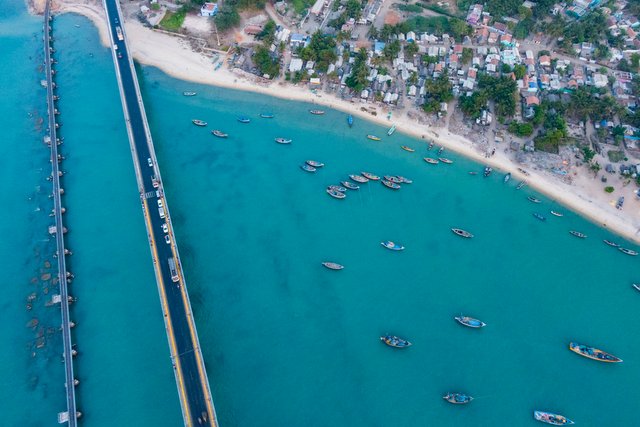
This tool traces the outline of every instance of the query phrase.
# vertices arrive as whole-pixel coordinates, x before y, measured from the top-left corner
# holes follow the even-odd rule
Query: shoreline
[[[386,127],[396,124],[397,131],[426,142],[431,141],[477,162],[511,174],[516,179],[527,181],[528,186],[555,201],[573,210],[578,214],[636,244],[640,244],[640,216],[633,215],[631,203],[637,202],[631,188],[621,188],[615,196],[605,193],[600,189],[601,194],[587,191],[587,187],[593,186],[594,179],[584,175],[588,172],[584,170],[573,176],[575,184],[567,184],[560,182],[552,176],[524,166],[531,175],[526,176],[518,170],[519,166],[502,151],[503,145],[488,159],[475,148],[470,140],[462,136],[450,133],[446,128],[430,128],[408,117],[407,111],[396,112],[392,120],[387,120],[385,111],[376,106],[377,116],[361,111],[360,107],[375,107],[370,104],[353,103],[339,99],[329,94],[314,94],[309,89],[280,82],[272,82],[265,85],[255,82],[256,76],[233,73],[224,66],[214,72],[211,60],[203,54],[194,52],[184,40],[148,29],[137,21],[125,20],[124,26],[132,56],[141,64],[158,68],[167,74],[179,80],[263,94],[286,100],[306,102],[338,110]],[[75,13],[85,16],[97,27],[103,46],[109,47],[108,34],[102,7],[86,3],[80,4],[63,0],[55,3],[55,14]],[[620,196],[623,191],[627,204],[627,211],[617,210],[607,198]]]

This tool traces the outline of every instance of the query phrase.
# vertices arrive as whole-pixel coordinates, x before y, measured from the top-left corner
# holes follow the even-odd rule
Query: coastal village
[[[604,191],[612,194],[612,202],[624,207],[616,197],[629,185],[635,190],[640,172],[640,115],[636,113],[638,81],[633,79],[640,63],[640,22],[637,17],[638,2],[587,0],[563,3],[523,1],[505,15],[503,3],[397,2],[393,0],[290,2],[236,4],[230,0],[220,3],[184,4],[156,0],[123,4],[131,15],[156,31],[171,32],[190,40],[191,47],[212,57],[212,73],[223,67],[265,86],[274,82],[305,87],[312,92],[328,94],[349,102],[372,115],[385,114],[390,122],[401,113],[437,132],[447,131],[470,138],[485,157],[501,150],[518,164],[546,172],[569,184],[580,174],[598,178]]]

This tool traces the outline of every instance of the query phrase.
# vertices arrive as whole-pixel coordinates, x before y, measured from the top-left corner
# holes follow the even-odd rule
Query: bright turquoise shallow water
[[[456,164],[432,167],[424,163],[425,143],[397,134],[376,144],[363,138],[368,132],[383,136],[386,130],[360,120],[349,130],[344,114],[332,111],[321,117],[309,116],[308,105],[180,82],[152,68],[142,68],[141,83],[180,248],[217,412],[222,426],[451,426],[534,425],[532,409],[559,411],[585,426],[635,426],[640,376],[640,343],[634,328],[640,296],[630,286],[637,279],[637,262],[600,242],[612,235],[541,196],[541,206],[526,201],[530,189],[515,191],[515,183],[503,184],[500,172],[487,179],[466,173],[483,167],[447,152]],[[74,252],[69,264],[76,277],[71,292],[80,299],[72,308],[80,354],[76,367],[81,383],[77,393],[86,425],[181,425],[180,412],[110,53],[99,45],[96,31],[83,17],[63,16],[55,23],[63,144],[69,245]],[[4,205],[2,255],[11,280],[6,281],[0,339],[10,344],[0,354],[0,394],[8,425],[51,425],[64,405],[59,340],[55,334],[32,360],[28,346],[36,333],[23,326],[35,316],[47,327],[59,324],[59,310],[44,307],[43,283],[30,284],[53,249],[48,239],[47,155],[29,112],[44,113],[44,92],[39,88],[40,20],[23,15],[21,3],[2,12],[0,29],[3,57],[0,72],[12,82],[0,113],[9,153],[0,169],[5,185],[0,197]],[[378,174],[400,174],[415,180],[396,193],[372,182],[340,202],[324,194],[324,187],[363,169]],[[622,365],[604,365],[579,357],[565,349],[571,339],[598,346],[626,359]],[[415,345],[406,351],[395,351],[378,342],[385,331],[409,338]],[[467,407],[452,407],[439,397],[448,390],[468,392],[477,399]],[[452,321],[461,311],[489,323],[483,330],[469,330]],[[328,165],[313,176],[297,167],[308,158],[322,161]],[[390,253],[378,244],[390,238],[407,247],[403,253]],[[458,238],[448,230],[457,225],[477,235],[472,241]],[[332,273],[319,265],[324,259],[344,263],[346,270]],[[31,313],[24,309],[26,295],[37,290],[39,297]],[[215,138],[208,132],[215,127],[231,134],[227,141]],[[572,228],[590,235],[584,242],[567,234]],[[293,138],[291,147],[272,142],[277,135]],[[193,117],[209,121],[207,130],[191,125]],[[251,115],[253,122],[245,126],[234,119],[239,115]],[[545,224],[530,216],[536,210],[548,216]],[[264,110],[275,113],[273,121],[257,118]],[[551,217],[549,209],[563,210],[565,218]],[[182,97],[182,90],[197,90],[196,98]],[[418,149],[413,155],[398,148],[404,144]]]

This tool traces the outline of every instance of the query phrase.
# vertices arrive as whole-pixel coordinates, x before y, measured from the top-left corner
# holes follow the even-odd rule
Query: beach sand
[[[370,104],[352,103],[321,92],[315,94],[306,88],[280,82],[263,82],[255,76],[246,74],[241,71],[231,71],[224,66],[215,71],[210,57],[193,51],[186,40],[146,28],[138,20],[125,20],[125,32],[131,53],[135,59],[142,64],[156,67],[178,79],[240,90],[256,92],[284,99],[309,102],[347,112],[385,126],[397,125],[397,131],[440,145],[504,172],[511,172],[515,179],[526,180],[529,186],[627,239],[640,243],[640,218],[634,183],[622,188],[617,184],[615,194],[605,194],[601,183],[584,167],[573,177],[572,185],[564,183],[550,172],[528,170],[530,176],[525,176],[516,168],[520,166],[499,149],[490,159],[476,149],[469,139],[449,132],[444,128],[431,128],[408,117],[406,112],[394,112],[392,121],[388,120],[386,111],[376,106],[377,116],[361,111],[361,107],[375,108]],[[90,1],[59,0],[53,3],[57,13],[77,13],[89,17],[98,28],[102,42],[106,47],[110,44],[102,6]],[[619,196],[625,196],[626,203],[624,210],[615,209],[615,202]]]

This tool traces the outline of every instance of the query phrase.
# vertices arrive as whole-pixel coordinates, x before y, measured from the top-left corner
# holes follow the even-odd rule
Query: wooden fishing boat
[[[347,190],[348,189],[342,186],[336,185],[335,185],[331,185],[327,188],[333,190],[343,193],[345,193]]]
[[[540,200],[533,196],[528,196],[527,199],[533,203],[537,203],[535,204],[541,203],[541,200]]]
[[[613,247],[617,248],[621,246],[620,245],[616,243],[605,239],[606,240],[603,240],[604,243],[612,247]]]
[[[545,217],[542,215],[538,213],[533,213],[533,216],[538,219],[542,221],[546,221],[546,217]]]
[[[229,135],[218,130],[213,130],[212,133],[215,136],[221,138],[227,138],[228,136]]]
[[[571,342],[569,345],[569,349],[574,352],[580,355],[597,361],[609,363],[619,363],[623,362],[621,359],[606,352],[596,348],[583,345],[577,343]]]
[[[444,150],[444,147],[440,146],[437,152],[438,157]]]
[[[245,116],[240,116],[242,117],[238,117],[237,120],[238,122],[246,124],[251,122],[250,118]]]
[[[374,141],[380,141],[381,139],[380,137],[373,135],[369,134],[368,133],[367,138]]]
[[[640,291],[640,284],[632,284],[632,287],[637,290]]]
[[[194,125],[202,127],[207,126],[207,122],[201,120],[195,119],[193,119],[192,122]]]
[[[637,256],[638,254],[639,253],[633,250],[620,247],[618,249],[622,252],[628,255],[633,256]]]
[[[455,404],[466,404],[472,401],[473,397],[460,393],[452,393],[450,392],[443,396],[443,400],[444,399],[450,403]]]
[[[329,188],[327,188],[326,191],[330,196],[338,199],[342,199],[346,198],[346,194],[342,192],[337,191]]]
[[[322,265],[327,268],[333,270],[340,270],[344,269],[344,266],[337,263],[331,262],[322,262]]]
[[[484,172],[483,173],[484,177],[488,177],[492,172],[492,168],[487,166],[487,167],[484,168]]]
[[[351,183],[353,182],[348,181],[344,180],[346,181],[341,181],[341,184],[345,187],[350,190],[358,190],[360,187],[358,185]]]
[[[326,111],[314,109],[313,110],[309,110],[310,113],[314,115],[324,115]]]
[[[452,228],[451,230],[457,235],[466,238],[473,238],[474,236],[474,235],[467,231],[462,229],[456,228]]]
[[[305,163],[299,166],[304,170],[311,173],[315,173],[317,169],[316,168]]]
[[[507,183],[511,178],[511,173],[507,173],[503,179],[503,183]]]
[[[440,162],[437,160],[432,158],[426,157],[424,157],[423,160],[428,163],[431,164],[437,164]]]
[[[483,322],[477,319],[470,317],[460,315],[462,316],[455,316],[454,319],[461,324],[468,327],[473,328],[481,328],[487,325]]]
[[[441,157],[439,157],[439,161],[446,164],[452,164],[453,162],[453,161],[447,158]]]
[[[572,230],[570,230],[569,233],[574,236],[579,238],[583,239],[587,237],[588,236],[580,232]]]
[[[434,144],[433,140],[432,142],[431,140],[428,146],[428,150],[431,150],[433,148]]]
[[[397,176],[398,181],[399,179],[399,183],[413,184],[413,181],[405,177],[401,176]]]
[[[380,177],[376,175],[366,172],[361,172],[362,175],[368,179],[371,180],[375,181],[380,180]]]
[[[390,136],[394,133],[396,129],[396,125],[392,125],[392,127],[387,131],[387,135]]]
[[[402,145],[401,148],[406,151],[409,152],[415,152],[415,149],[413,149],[407,146]]]
[[[405,247],[392,241],[383,241],[385,242],[381,242],[381,245],[388,249],[395,251],[401,251],[405,249]]]
[[[412,345],[412,343],[404,339],[398,337],[396,336],[386,335],[380,337],[380,340],[390,347],[399,348],[406,348]]]
[[[324,166],[324,163],[318,162],[319,161],[310,160],[306,160],[308,161],[304,162],[310,166],[317,168],[320,168]]]
[[[555,216],[558,217],[563,217],[563,214],[562,213],[551,210],[550,213]]]
[[[352,174],[348,177],[352,180],[359,183],[365,183],[369,181],[369,179],[363,176],[359,175]]]
[[[289,144],[293,141],[290,139],[283,138],[281,137],[277,137],[279,138],[275,138],[275,142],[276,142],[280,144]]]
[[[575,424],[574,422],[561,415],[540,411],[534,411],[534,418],[539,421],[549,424],[558,426]]]
[[[396,190],[400,189],[401,187],[401,186],[394,182],[389,181],[385,179],[381,181],[384,186],[391,189]]]
[[[516,189],[516,190],[520,190],[522,188],[527,185],[527,182],[525,181],[520,182],[517,186]]]
[[[387,175],[383,177],[385,180],[398,184],[402,183],[402,180],[395,176],[391,176]]]
[[[260,117],[263,118],[269,119],[274,118],[274,115],[271,113],[262,113],[261,112]]]
[[[186,91],[184,93],[183,91],[183,96],[195,96],[197,93],[196,92]]]

